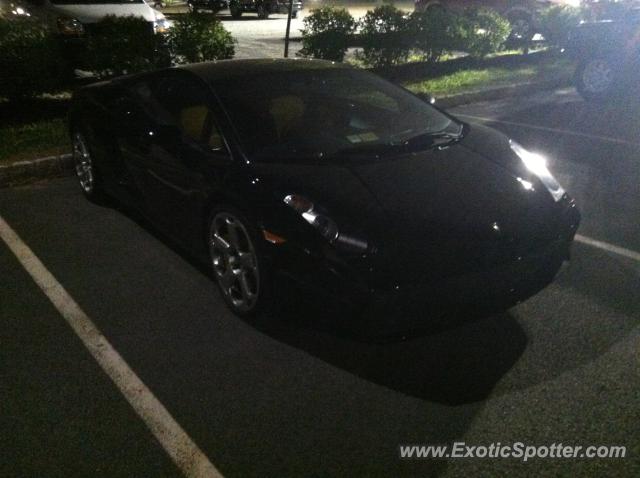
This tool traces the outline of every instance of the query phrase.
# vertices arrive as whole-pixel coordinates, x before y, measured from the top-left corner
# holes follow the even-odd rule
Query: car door
[[[137,184],[144,195],[147,213],[153,220],[170,234],[181,241],[188,241],[197,236],[201,222],[202,206],[212,189],[221,182],[220,178],[230,166],[231,158],[227,144],[221,132],[216,116],[214,99],[206,84],[189,73],[178,70],[172,70],[133,85],[132,89],[149,118],[153,118],[154,125],[144,134],[142,153],[129,155],[129,166]]]

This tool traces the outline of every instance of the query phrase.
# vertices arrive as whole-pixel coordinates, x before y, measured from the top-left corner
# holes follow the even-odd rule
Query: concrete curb
[[[6,165],[0,165],[0,188],[24,183],[34,180],[69,175],[73,172],[73,160],[70,154],[47,157],[34,160],[22,161]],[[519,96],[524,96],[537,92],[556,89],[567,86],[568,82],[563,79],[546,80],[548,81],[514,84],[497,88],[476,91],[437,98],[436,105],[442,108],[450,108],[470,103],[495,100]]]
[[[69,175],[73,170],[73,162],[71,153],[62,155],[45,157],[33,160],[27,160],[13,163],[6,165],[0,165],[0,187],[4,187],[26,183],[34,180]]]
[[[553,90],[570,85],[568,79],[556,79],[538,82],[531,82],[514,84],[496,88],[475,91],[452,95],[439,98],[436,96],[436,105],[442,108],[450,108],[471,103],[503,99],[512,97],[523,96],[542,91]]]

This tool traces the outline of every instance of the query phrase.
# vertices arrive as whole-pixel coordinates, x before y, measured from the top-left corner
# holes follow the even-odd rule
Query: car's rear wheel
[[[581,62],[577,68],[575,81],[578,92],[587,100],[601,100],[611,96],[614,92],[616,85],[617,77],[615,69],[613,65],[609,59],[600,57],[594,58]]]
[[[102,190],[102,186],[88,142],[84,134],[78,130],[72,133],[72,142],[73,150],[72,152],[75,170],[77,179],[82,191],[87,198],[96,201],[103,199],[104,195]]]
[[[264,4],[260,4],[257,8],[257,14],[259,19],[268,19],[269,15],[269,11],[268,10]]]
[[[261,256],[257,233],[242,213],[230,206],[216,208],[210,215],[208,233],[208,242],[212,266],[215,278],[226,303],[237,315],[245,317],[253,315],[264,306],[267,288],[265,282],[267,275],[265,262]]]

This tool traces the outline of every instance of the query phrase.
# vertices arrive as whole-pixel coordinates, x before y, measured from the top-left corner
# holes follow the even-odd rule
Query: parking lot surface
[[[86,202],[71,177],[0,191],[0,215],[62,286],[220,473],[227,477],[342,476],[579,476],[640,476],[640,261],[640,150],[638,105],[587,105],[569,89],[517,99],[469,105],[452,110],[464,120],[486,123],[506,132],[525,146],[548,156],[551,169],[579,204],[584,217],[569,269],[545,290],[506,313],[386,343],[363,342],[316,323],[302,306],[284,318],[272,313],[250,324],[229,314],[208,273],[130,212]],[[176,476],[181,473],[147,425],[124,398],[11,251],[0,240],[0,476]],[[456,440],[475,445],[523,443],[535,445],[620,445],[628,448],[624,459],[534,459],[524,463],[516,459],[400,460],[400,444],[450,444]]]

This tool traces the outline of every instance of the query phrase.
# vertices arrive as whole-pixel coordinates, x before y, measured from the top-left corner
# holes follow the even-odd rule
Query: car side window
[[[176,75],[167,75],[153,82],[141,82],[134,87],[136,93],[141,99],[152,116],[160,123],[177,127],[182,133],[185,139],[217,151],[226,151],[224,141],[209,105],[209,99],[204,86],[194,80]]]

